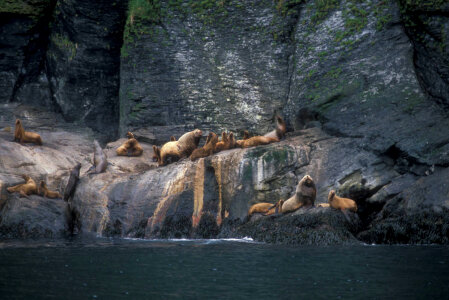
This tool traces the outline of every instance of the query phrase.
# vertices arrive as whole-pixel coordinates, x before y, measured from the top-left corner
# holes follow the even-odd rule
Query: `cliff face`
[[[105,142],[129,130],[134,131],[140,141],[147,142],[144,158],[116,158],[112,150],[119,142],[108,145],[113,165],[106,174],[82,178],[74,202],[84,231],[107,235],[148,237],[189,236],[253,236],[265,241],[307,243],[356,241],[379,242],[448,242],[447,207],[449,154],[448,117],[449,81],[448,4],[440,0],[431,1],[424,5],[419,1],[356,1],[350,0],[300,1],[124,1],[57,1],[23,0],[20,7],[7,0],[1,5],[0,102],[10,102],[0,114],[1,128],[12,126],[16,116],[24,119],[35,131],[61,131],[71,137],[73,129],[79,133],[72,140],[88,146],[94,135]],[[157,169],[151,161],[151,143],[159,144],[194,128],[215,131],[230,130],[239,134],[244,128],[258,135],[272,129],[274,113],[283,115],[291,132],[283,143],[246,150],[232,150],[194,163],[183,162]],[[249,223],[242,223],[249,205],[263,201],[273,202],[291,195],[298,180],[309,173],[318,185],[317,203],[326,202],[329,189],[356,200],[360,207],[358,215],[349,221],[337,212],[319,208],[275,219],[254,217]],[[53,178],[57,169],[65,170],[52,184],[61,188],[75,159],[56,165],[45,159],[46,151],[66,152],[76,159],[87,162],[91,151],[77,146],[70,150],[52,143],[45,151],[9,143],[12,134],[4,131],[4,155],[12,152],[18,156],[2,158],[2,178],[33,171],[40,178]],[[2,227],[14,229],[21,219],[19,199],[5,193],[4,188],[20,180],[2,179]],[[63,116],[70,123],[44,124],[31,113],[27,105],[42,106]],[[42,155],[35,168],[11,162],[35,156],[34,151]],[[56,232],[47,224],[50,236]],[[43,204],[36,195],[32,201]]]

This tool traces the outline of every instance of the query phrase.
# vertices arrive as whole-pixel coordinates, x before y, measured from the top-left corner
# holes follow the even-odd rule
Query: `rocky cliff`
[[[366,1],[344,0],[308,1],[146,1],[61,1],[23,0],[19,4],[5,0],[0,6],[1,23],[0,74],[2,108],[0,120],[2,194],[1,229],[3,236],[58,235],[65,230],[65,203],[34,196],[26,200],[7,194],[5,188],[20,181],[18,175],[24,172],[49,181],[51,187],[62,189],[69,170],[77,160],[83,162],[83,174],[88,167],[94,136],[107,143],[131,129],[145,146],[145,156],[138,158],[116,158],[113,149],[120,141],[108,144],[110,163],[107,173],[82,177],[74,202],[83,232],[134,237],[223,236],[250,236],[270,242],[321,243],[361,241],[380,243],[447,243],[449,231],[447,213],[449,202],[449,119],[448,115],[449,83],[448,59],[449,7],[445,1]],[[151,161],[151,143],[159,144],[196,127],[209,131],[231,130],[239,134],[244,128],[259,134],[272,129],[275,112],[285,116],[290,133],[282,143],[245,150],[232,150],[195,162],[184,161],[159,169]],[[357,201],[360,211],[349,220],[333,210],[318,208],[276,218],[254,218],[246,223],[246,211],[251,204],[263,201],[273,202],[291,195],[298,180],[309,173],[318,185],[317,203],[325,202],[330,188]],[[12,143],[11,127],[16,117],[23,119],[26,127],[40,132],[49,143],[40,148]],[[52,217],[43,217],[50,210]]]

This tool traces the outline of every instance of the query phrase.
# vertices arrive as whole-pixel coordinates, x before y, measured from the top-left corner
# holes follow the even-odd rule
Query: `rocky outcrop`
[[[439,168],[429,176],[421,177],[411,174],[401,174],[389,160],[380,158],[360,145],[354,138],[330,136],[317,127],[295,132],[279,143],[245,149],[232,149],[192,162],[186,159],[159,168],[152,160],[152,146],[141,141],[145,153],[140,157],[120,157],[115,155],[115,150],[125,139],[106,145],[105,150],[109,163],[105,174],[85,175],[90,166],[93,149],[93,135],[81,127],[76,130],[55,116],[17,105],[3,105],[3,109],[8,112],[0,126],[4,126],[0,136],[1,170],[0,179],[1,193],[0,232],[2,237],[52,237],[68,234],[69,222],[76,221],[82,233],[111,236],[148,238],[213,237],[252,237],[257,240],[274,243],[309,244],[344,244],[362,241],[379,243],[430,242],[447,243],[447,220],[444,216],[447,209],[447,168]],[[316,204],[327,202],[327,194],[332,189],[337,190],[337,194],[355,199],[359,207],[358,213],[345,214],[330,208],[301,209],[293,214],[266,217],[255,215],[248,219],[247,211],[252,204],[260,202],[276,202],[280,199],[286,199],[293,195],[297,181],[306,174],[312,175],[318,190]],[[28,174],[36,180],[45,180],[50,188],[62,192],[70,170],[77,162],[82,162],[81,177],[70,207],[62,200],[46,199],[35,194],[27,199],[6,192],[6,187],[20,183],[20,174]],[[12,141],[13,131],[4,125],[12,124],[15,117],[22,117],[25,128],[41,133],[44,146],[21,145]],[[419,231],[406,229],[412,224],[418,225]],[[429,230],[428,239],[420,239]],[[391,238],[391,232],[397,235],[402,238]],[[415,223],[418,214],[421,223]],[[76,220],[71,220],[68,216],[75,216]]]
[[[50,188],[61,191],[69,171],[78,160],[83,163],[81,180],[73,201],[73,211],[84,233],[136,237],[239,237],[249,235],[259,240],[272,242],[314,244],[366,242],[373,243],[448,243],[447,170],[449,166],[447,40],[447,3],[432,0],[424,6],[418,1],[255,1],[251,2],[231,1],[57,1],[26,0],[18,2],[32,6],[2,5],[0,64],[1,102],[19,102],[2,106],[0,112],[0,152],[1,215],[0,230],[4,236],[55,236],[64,232],[61,223],[39,221],[49,211],[48,220],[60,220],[66,206],[32,195],[28,201],[5,192],[6,186],[21,182],[19,174],[26,172],[39,179],[46,179]],[[185,160],[158,169],[152,161],[151,145],[164,143],[172,135],[178,138],[185,132],[200,127],[204,132],[230,130],[236,133],[248,128],[252,133],[264,133],[273,128],[272,115],[283,114],[291,131],[281,143],[248,149],[234,149],[194,162]],[[246,221],[247,208],[257,202],[273,202],[291,196],[298,179],[310,173],[318,187],[317,203],[326,202],[328,190],[335,189],[339,195],[357,200],[359,211],[346,217],[333,209],[317,208],[279,217],[256,216]],[[94,135],[105,143],[129,130],[133,131],[144,148],[144,156],[135,158],[116,157],[114,150],[124,139],[105,145],[109,163],[106,173],[88,176],[84,174],[90,163]],[[20,145],[11,141],[15,117],[23,119],[25,129],[40,132],[45,146]],[[39,106],[60,112],[71,125],[55,114],[40,111]],[[36,206],[33,222],[21,220]],[[125,22],[121,54],[122,27]]]

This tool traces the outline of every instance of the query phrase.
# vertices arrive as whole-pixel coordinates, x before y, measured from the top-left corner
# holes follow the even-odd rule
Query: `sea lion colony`
[[[220,142],[216,133],[210,132],[203,147],[197,148],[203,131],[197,129],[186,133],[177,140],[174,136],[170,136],[170,141],[166,143],[160,148],[153,144],[153,161],[157,161],[159,166],[187,157],[193,161],[199,158],[203,158],[228,149],[253,147],[281,141],[286,131],[286,125],[282,117],[276,115],[276,128],[263,136],[255,136],[251,137],[245,129],[242,140],[235,140],[233,133],[222,132],[222,136]],[[313,207],[316,196],[316,187],[314,181],[309,175],[305,175],[298,183],[295,194],[287,200],[281,199],[274,203],[258,203],[251,206],[248,211],[248,218],[255,213],[259,213],[265,216],[291,213],[303,207]],[[24,197],[35,194],[50,198],[62,198],[67,201],[72,198],[78,181],[81,165],[79,162],[71,172],[63,196],[56,191],[50,191],[44,181],[40,181],[39,187],[29,175],[22,175],[25,183],[6,188],[9,193],[17,192]],[[354,200],[337,196],[334,190],[330,190],[327,203],[317,205],[321,207],[330,207],[340,210],[346,214],[347,209],[357,213],[357,205]],[[116,149],[117,156],[141,156],[144,150],[132,133],[127,133],[128,140]],[[107,157],[99,144],[95,139],[93,164],[86,174],[96,174],[105,172],[107,165]],[[42,140],[39,134],[24,131],[21,120],[17,119],[15,123],[14,141],[25,143],[30,142],[42,146]]]

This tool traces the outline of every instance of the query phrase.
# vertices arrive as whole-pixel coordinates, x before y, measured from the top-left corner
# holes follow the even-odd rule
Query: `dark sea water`
[[[342,246],[322,247],[284,246],[253,243],[249,241],[200,240],[156,241],[95,239],[86,241],[62,241],[0,242],[0,299],[24,298],[31,299],[45,298],[62,299],[167,299],[171,298],[196,299],[238,299],[242,298],[263,299],[449,299],[449,246]]]

